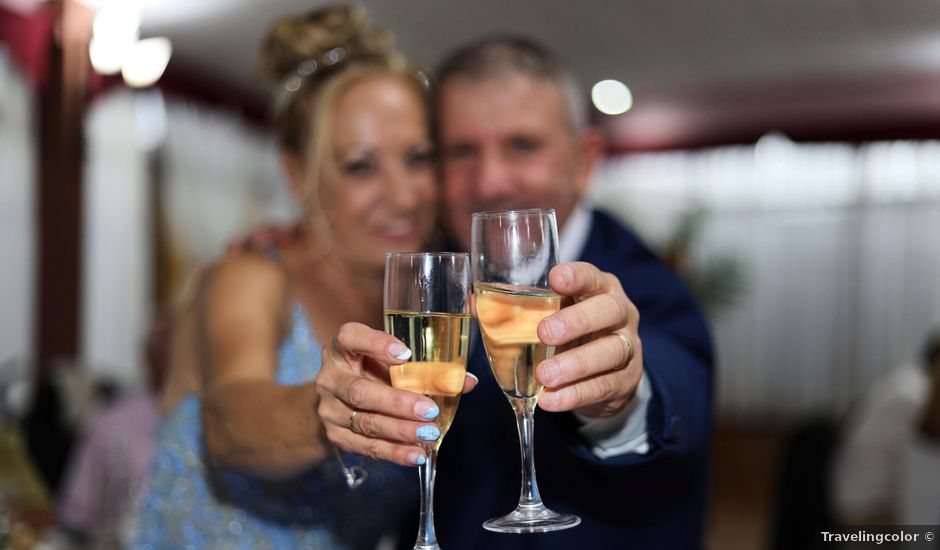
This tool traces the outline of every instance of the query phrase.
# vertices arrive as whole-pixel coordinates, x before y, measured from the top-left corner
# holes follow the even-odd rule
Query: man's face
[[[470,249],[471,213],[479,211],[530,208],[555,208],[559,224],[563,224],[580,198],[587,184],[592,158],[584,138],[572,130],[562,94],[553,83],[514,75],[474,81],[458,77],[444,84],[439,101],[440,129],[444,192],[444,219],[452,236],[466,250]]]

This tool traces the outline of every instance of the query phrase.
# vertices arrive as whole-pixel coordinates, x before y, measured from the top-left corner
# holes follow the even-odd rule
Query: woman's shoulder
[[[224,293],[235,292],[253,292],[257,296],[283,295],[288,285],[288,278],[284,266],[279,262],[267,255],[252,251],[243,251],[235,254],[231,254],[211,265],[207,270],[203,282],[207,291]]]
[[[229,255],[209,268],[204,275],[197,302],[206,322],[211,323],[229,321],[246,326],[259,323],[266,324],[273,318],[280,331],[284,330],[289,314],[291,294],[287,272],[279,262],[260,253],[248,251]]]

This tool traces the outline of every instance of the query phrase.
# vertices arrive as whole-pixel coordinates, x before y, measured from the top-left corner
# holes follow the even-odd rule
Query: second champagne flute
[[[559,310],[561,298],[551,290],[548,281],[549,270],[557,263],[558,242],[555,213],[552,209],[525,210],[473,213],[472,218],[472,260],[475,308],[485,349],[494,376],[513,408],[519,433],[522,464],[522,484],[518,506],[509,515],[485,521],[484,527],[491,531],[513,533],[534,533],[554,531],[574,527],[581,522],[575,515],[554,512],[543,504],[537,485],[534,461],[534,410],[542,388],[535,376],[535,367],[543,360],[554,355],[554,347],[544,345],[537,336],[537,325],[547,316]]]
[[[386,259],[384,302],[386,331],[403,342],[412,352],[411,361],[390,367],[391,384],[396,388],[422,394],[430,398],[438,405],[439,413],[435,420],[440,433],[437,440],[423,445],[428,457],[426,462],[418,466],[421,494],[421,507],[418,536],[413,550],[439,550],[433,519],[433,493],[438,449],[454,418],[464,385],[470,326],[468,303],[470,287],[469,255],[460,253],[388,253]]]

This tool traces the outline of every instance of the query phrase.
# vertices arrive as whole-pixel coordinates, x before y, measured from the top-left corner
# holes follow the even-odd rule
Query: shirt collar
[[[587,243],[593,218],[593,211],[584,201],[580,201],[571,212],[564,225],[560,230],[559,239],[559,261],[564,262],[570,262],[577,261],[581,256]]]

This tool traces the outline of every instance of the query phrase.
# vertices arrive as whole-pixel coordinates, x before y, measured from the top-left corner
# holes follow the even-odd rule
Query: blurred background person
[[[876,381],[852,412],[845,424],[842,440],[832,465],[833,501],[839,519],[846,523],[892,524],[900,521],[903,483],[905,476],[904,452],[919,435],[921,422],[928,431],[932,425],[936,405],[930,402],[936,392],[934,382],[940,369],[940,330],[928,334],[918,361],[895,368]]]
[[[928,386],[923,404],[915,417],[915,434],[904,444],[900,493],[897,506],[898,510],[897,519],[899,523],[915,525],[936,525],[940,520],[940,329],[934,333],[925,350],[925,358],[930,357],[931,361],[928,369]]]
[[[145,364],[147,368],[147,386],[144,390],[116,397],[114,401],[91,413],[80,428],[80,437],[66,470],[62,494],[58,503],[58,526],[78,543],[92,547],[125,546],[130,542],[131,528],[136,519],[141,492],[148,481],[159,417],[158,402],[169,360],[174,322],[168,314],[155,321],[145,343]]]
[[[369,23],[363,10],[346,6],[331,6],[275,21],[261,43],[260,70],[276,86],[275,101],[283,165],[304,215],[298,238],[263,252],[247,252],[226,258],[207,273],[196,298],[194,325],[198,368],[195,385],[186,389],[162,422],[137,545],[164,547],[246,546],[348,548],[373,548],[382,532],[395,525],[405,500],[416,495],[412,471],[384,463],[366,465],[368,483],[352,491],[342,471],[358,459],[337,460],[317,415],[318,394],[312,382],[317,375],[322,346],[347,320],[381,327],[385,252],[423,250],[434,226],[435,183],[433,150],[423,81],[393,48],[391,34]],[[428,417],[415,416],[410,430],[415,444]],[[190,362],[180,361],[174,368],[192,369]],[[387,360],[403,351],[389,348]]]

